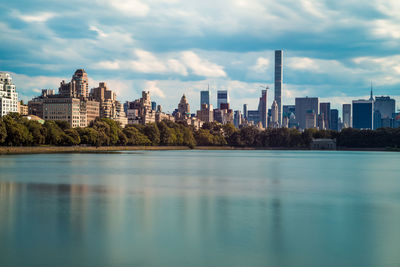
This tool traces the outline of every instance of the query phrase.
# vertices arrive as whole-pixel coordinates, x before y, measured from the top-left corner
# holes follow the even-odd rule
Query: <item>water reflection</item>
[[[218,152],[209,152],[206,157],[202,152],[154,152],[141,155],[123,154],[96,155],[98,154],[40,156],[32,166],[33,158],[19,157],[2,158],[0,182],[0,266],[74,266],[78,265],[95,266],[379,266],[399,262],[400,234],[397,230],[400,216],[399,182],[395,173],[379,179],[383,185],[378,186],[373,172],[363,172],[361,177],[343,171],[343,177],[336,177],[336,172],[321,175],[320,165],[311,165],[318,157],[311,153],[303,157],[295,153],[281,152],[276,155],[258,151],[254,154],[246,152],[229,152],[229,160]],[[331,165],[347,165],[335,153],[329,159]],[[46,165],[55,166],[52,172],[36,172]],[[354,182],[362,179],[366,182],[359,186]],[[367,155],[364,162],[372,159]]]

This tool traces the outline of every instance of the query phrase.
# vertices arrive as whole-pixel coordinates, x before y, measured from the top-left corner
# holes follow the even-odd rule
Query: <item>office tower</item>
[[[10,113],[18,112],[18,94],[16,91],[16,86],[13,84],[11,75],[9,73],[1,72],[0,73],[0,117],[4,116]]]
[[[228,92],[227,90],[218,90],[217,93],[217,109],[220,109],[221,108],[221,104],[224,103],[229,103],[229,99]]]
[[[373,114],[373,129],[377,129],[382,127],[382,117],[380,112],[376,110],[375,110]]]
[[[381,116],[382,120],[384,118],[392,118],[393,113],[395,113],[395,108],[396,104],[395,99],[392,99],[388,96],[383,96],[379,97],[375,97],[374,108],[374,110],[379,112]]]
[[[247,119],[247,120],[249,123],[253,123],[254,125],[258,125],[258,124],[260,121],[259,111],[257,110],[248,110]]]
[[[221,124],[234,123],[234,113],[232,109],[230,109],[229,104],[230,103],[221,103],[219,109],[214,109],[214,121],[220,122]]]
[[[245,104],[243,106],[243,116],[246,120],[247,119],[248,113],[248,106],[249,105]]]
[[[89,96],[88,83],[88,76],[84,69],[77,69],[72,78],[71,82],[67,83],[64,81],[61,82],[59,89],[59,94],[63,97],[84,98]]]
[[[316,112],[313,110],[307,110],[305,116],[305,129],[314,128],[316,128]]]
[[[197,111],[197,115],[198,119],[204,122],[213,122],[214,120],[213,116],[214,117],[212,105],[210,106],[206,104],[202,104],[201,106],[201,110],[199,110]]]
[[[353,117],[352,115],[353,123],[353,128],[362,129],[373,129],[373,121],[374,105],[374,101],[372,100],[354,100],[352,101],[352,105]]]
[[[242,124],[241,119],[242,117],[241,112],[240,110],[236,110],[234,113],[234,123],[235,127],[240,128],[238,127]]]
[[[295,105],[283,105],[282,108],[282,116],[285,117],[285,116],[289,118],[291,113],[295,114]]]
[[[331,129],[331,110],[330,103],[328,102],[324,103],[320,103],[320,114],[323,114],[324,120],[324,125],[325,129]]]
[[[351,104],[343,104],[342,110],[343,128],[352,127],[351,114]]]
[[[331,124],[330,128],[331,130],[338,131],[339,129],[339,115],[338,117],[339,111],[336,109],[332,109],[331,112]]]
[[[302,129],[306,129],[306,115],[310,110],[314,112],[312,113],[319,114],[319,99],[316,97],[306,97],[304,98],[297,98],[295,99],[296,119],[299,124],[299,128]]]
[[[283,73],[283,51],[281,50],[276,50],[275,53],[275,65],[274,86],[275,91],[274,96],[278,106],[278,114],[279,112],[278,119],[279,125],[283,124],[282,123],[282,93]]]
[[[277,102],[274,100],[271,107],[271,126],[272,128],[276,128],[279,127],[279,123],[278,118],[279,114]]]
[[[259,100],[259,104],[258,109],[260,118],[259,120],[261,123],[263,128],[267,128],[268,126],[267,118],[268,118],[267,98],[267,89],[263,90],[262,91],[262,95]]]
[[[210,92],[208,91],[201,91],[200,94],[200,108],[201,108],[203,104],[208,104],[206,105],[210,106]]]
[[[317,117],[317,121],[318,129],[320,130],[324,130],[326,129],[325,124],[324,114],[319,114]]]

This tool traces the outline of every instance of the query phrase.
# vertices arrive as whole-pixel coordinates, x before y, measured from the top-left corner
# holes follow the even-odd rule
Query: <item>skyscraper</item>
[[[352,127],[351,114],[351,104],[343,104],[342,110],[343,128]]]
[[[278,109],[278,121],[280,126],[282,123],[282,92],[283,72],[283,51],[281,50],[276,50],[275,53],[275,66],[274,85],[275,89],[274,96],[276,103],[277,101]]]
[[[208,104],[206,105],[210,106],[210,92],[208,91],[201,91],[200,94],[200,109],[203,103],[204,104]]]
[[[392,118],[393,113],[395,113],[395,99],[392,99],[388,96],[383,96],[379,97],[376,97],[375,99],[374,106],[374,110],[379,112],[381,116],[381,118]]]
[[[248,105],[247,104],[243,104],[243,116],[246,120],[248,116],[247,110],[248,112]]]
[[[229,103],[229,99],[228,92],[227,90],[218,90],[217,93],[217,109],[220,109],[221,108],[221,104],[224,103],[226,104]]]
[[[336,109],[332,109],[331,112],[331,122],[330,129],[336,131],[338,131],[339,127],[339,116],[338,118],[339,111]]]
[[[242,117],[241,112],[240,110],[236,110],[235,112],[234,110],[234,123],[235,127],[239,128],[239,126],[240,126],[242,122],[241,119]]]
[[[326,129],[330,129],[331,127],[331,109],[329,101],[324,103],[320,103],[320,112],[321,116],[323,113],[324,123],[324,128]]]
[[[279,116],[278,107],[276,100],[274,100],[271,107],[271,124],[273,124],[269,127],[277,128],[279,126],[278,117]]]
[[[306,97],[304,98],[296,98],[295,101],[296,119],[299,124],[299,128],[302,129],[306,129],[306,115],[309,114],[314,114],[314,117],[316,117],[316,114],[319,114],[319,99],[316,97]]]
[[[262,91],[262,96],[260,97],[258,109],[260,118],[259,120],[262,124],[263,129],[268,127],[267,117],[268,119],[268,115],[267,98],[267,89],[263,90]]]
[[[362,129],[373,129],[373,121],[374,105],[374,101],[372,100],[354,100],[352,101],[353,119],[353,128]]]

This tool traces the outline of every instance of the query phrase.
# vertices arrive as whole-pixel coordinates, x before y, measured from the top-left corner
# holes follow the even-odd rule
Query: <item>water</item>
[[[400,266],[400,153],[367,152],[255,151],[151,151],[108,154],[70,154],[14,155],[0,156],[0,266],[217,266]]]

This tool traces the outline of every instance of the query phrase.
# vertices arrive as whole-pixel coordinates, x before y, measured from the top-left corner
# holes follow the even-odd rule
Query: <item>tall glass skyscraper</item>
[[[200,110],[202,105],[203,104],[207,104],[209,108],[210,106],[210,92],[208,91],[201,91],[200,94]]]
[[[353,114],[353,128],[360,129],[373,129],[373,121],[374,105],[374,101],[372,100],[353,100],[352,104]]]
[[[336,109],[332,109],[330,110],[331,120],[330,129],[333,130],[338,131],[339,129],[339,111]]]
[[[275,65],[274,86],[274,90],[275,90],[274,94],[275,100],[278,106],[278,119],[280,127],[282,124],[282,92],[283,72],[283,51],[281,50],[276,50],[275,53]]]
[[[221,108],[221,104],[224,103],[229,103],[228,91],[226,90],[218,90],[217,93],[217,108],[219,109]]]
[[[351,104],[343,104],[342,112],[343,126],[344,128],[351,127],[352,127],[351,112]]]

